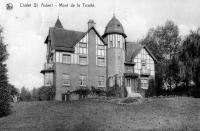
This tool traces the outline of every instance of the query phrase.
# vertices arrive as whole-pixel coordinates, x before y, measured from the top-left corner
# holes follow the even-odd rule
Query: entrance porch
[[[134,73],[126,73],[124,74],[125,78],[125,86],[127,90],[128,95],[126,96],[131,97],[142,97],[142,96],[139,91],[140,91],[139,88],[139,79],[138,74]]]

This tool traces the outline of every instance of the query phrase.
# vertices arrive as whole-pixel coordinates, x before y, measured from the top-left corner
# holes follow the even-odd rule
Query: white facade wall
[[[146,66],[147,70],[151,71],[150,72],[150,75],[153,76],[155,76],[155,72],[154,61],[147,51],[146,51],[143,47],[134,59],[135,64],[134,68],[134,72],[140,74],[142,73],[140,72],[142,67],[142,62],[143,60],[146,61]]]

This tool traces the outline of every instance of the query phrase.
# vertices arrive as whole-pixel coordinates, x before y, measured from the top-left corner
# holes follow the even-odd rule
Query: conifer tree
[[[2,32],[3,34],[3,29],[0,25],[0,117],[4,116],[9,114],[10,110],[10,93],[8,81],[7,74],[7,67],[5,61],[7,60],[8,56],[8,54],[6,48],[7,46],[4,44],[3,39]]]

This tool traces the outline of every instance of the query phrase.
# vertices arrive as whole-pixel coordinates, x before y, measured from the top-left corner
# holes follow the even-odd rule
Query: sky
[[[191,29],[194,30],[200,27],[200,7],[199,9],[200,1],[198,0],[30,0],[5,0],[0,2],[0,24],[3,29],[4,42],[9,46],[7,48],[9,55],[7,62],[9,82],[18,88],[25,87],[30,89],[40,87],[43,85],[43,76],[40,72],[45,62],[46,52],[46,46],[43,42],[48,34],[48,28],[54,26],[58,15],[65,29],[75,30],[83,32],[87,30],[87,23],[89,19],[93,19],[96,23],[95,27],[101,35],[102,35],[107,24],[114,14],[122,24],[126,34],[127,34],[127,41],[137,41],[143,39],[150,28],[162,25],[168,20],[172,20],[179,27],[180,35],[183,37],[189,33]],[[81,5],[81,7],[55,7],[60,3],[72,5],[72,3],[76,5],[77,3]],[[28,3],[37,3],[39,7],[19,7]],[[6,10],[6,4],[9,2],[13,4],[13,10]],[[54,4],[54,7],[42,7],[41,3]],[[83,7],[82,3],[90,4],[94,4],[94,7]]]

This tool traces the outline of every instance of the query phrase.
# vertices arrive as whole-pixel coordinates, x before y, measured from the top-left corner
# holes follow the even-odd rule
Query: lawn
[[[8,130],[9,131],[38,131],[42,130],[55,131],[66,131],[70,130],[75,131],[94,131],[98,130],[105,131],[116,131],[149,130],[200,130],[200,99],[189,98],[185,97],[178,97],[176,98],[148,98],[130,105],[122,105],[94,100],[83,100],[67,102],[60,102],[56,101],[46,102],[48,101],[40,102],[21,102],[13,104],[13,113],[6,117],[0,118],[0,131]]]

